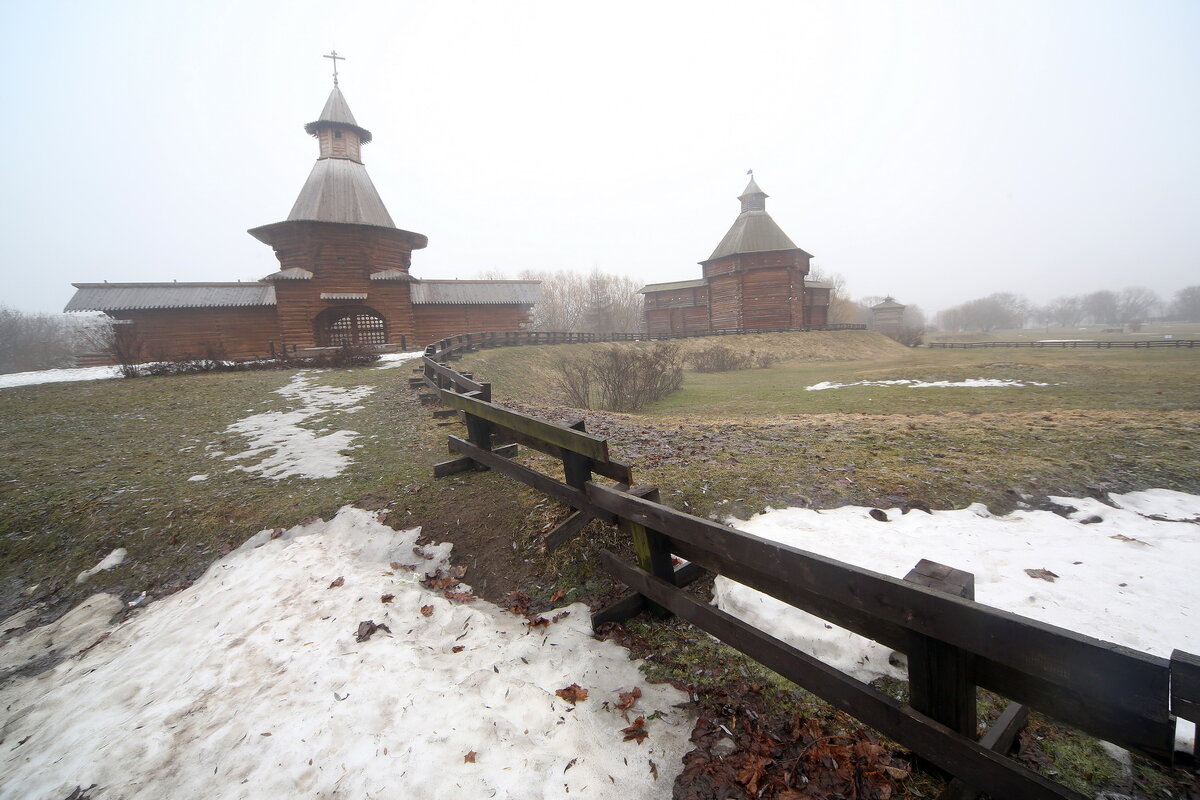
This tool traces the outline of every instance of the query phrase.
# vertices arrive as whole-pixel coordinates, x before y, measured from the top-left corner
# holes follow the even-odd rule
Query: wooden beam
[[[473,459],[498,472],[525,484],[576,509],[583,510],[609,524],[615,521],[614,515],[591,502],[585,493],[509,459],[498,456],[490,451],[479,448],[469,442],[454,436],[448,436],[448,444],[451,450]]]
[[[511,429],[531,435],[570,451],[584,455],[599,461],[608,461],[607,442],[603,439],[562,426],[536,419],[487,402],[443,390],[440,396],[444,404]]]
[[[461,373],[446,366],[425,355],[423,362],[430,371],[447,379],[460,389],[468,391],[482,391],[484,385],[465,376]]]
[[[1029,704],[1095,736],[1167,761],[1173,748],[1174,726],[1167,711],[1169,667],[1167,660],[1004,611],[952,597],[884,575],[752,535],[593,483],[587,493],[597,506],[669,536],[673,553],[896,649],[908,648],[907,628],[979,655],[978,683],[1012,699]]]
[[[599,625],[609,622],[622,622],[636,615],[646,608],[647,600],[645,596],[636,592],[631,592],[592,615],[592,624],[594,629]],[[677,587],[682,588],[711,573],[700,566],[689,562],[685,562],[674,570],[674,583]]]
[[[1194,763],[1200,763],[1200,656],[1179,650],[1173,650],[1170,662],[1171,688],[1171,710],[1174,715],[1196,723],[1195,737],[1191,756]]]
[[[545,540],[545,545],[547,552],[553,552],[568,542],[580,533],[587,524],[596,518],[584,511],[575,511],[546,535]]]
[[[463,457],[443,462],[434,464],[434,478],[440,478],[462,472],[476,470],[484,467],[469,457]],[[514,443],[494,448],[492,452],[497,455],[506,458],[516,457],[518,448]]]
[[[1029,714],[1028,707],[1015,703],[1009,703],[997,719],[987,730],[979,742],[981,746],[1002,755],[1008,755],[1019,732],[1026,724]],[[970,788],[959,778],[954,778],[939,796],[939,800],[975,800],[979,790]]]
[[[532,436],[502,425],[497,425],[494,430],[495,434],[512,440],[529,448],[546,454],[561,460],[565,449]],[[632,485],[632,471],[630,465],[614,460],[599,461],[593,459],[591,467],[593,472],[599,474],[626,485]]]
[[[916,712],[909,706],[772,637],[725,612],[694,600],[671,584],[625,563],[608,551],[600,551],[603,567],[620,581],[731,646],[930,761],[993,796],[1029,800],[1085,800],[1085,796],[1052,781]]]

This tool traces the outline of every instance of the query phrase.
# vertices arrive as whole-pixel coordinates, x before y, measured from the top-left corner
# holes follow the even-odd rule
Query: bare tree
[[[28,313],[0,306],[0,373],[20,372],[72,366],[74,362],[76,327],[65,315]]]
[[[637,291],[642,283],[628,277],[606,273],[595,270],[588,274],[566,271],[550,272],[527,270],[520,273],[522,279],[542,281],[542,301],[533,308],[531,327],[536,330],[571,331],[583,331],[596,333],[635,332],[640,328],[642,317],[642,297]]]
[[[1162,303],[1156,293],[1146,287],[1128,287],[1120,292],[1118,299],[1118,321],[1124,324],[1143,322],[1152,316],[1154,312]]]
[[[1176,320],[1184,322],[1200,322],[1200,285],[1183,288],[1177,291],[1171,306],[1171,316]]]

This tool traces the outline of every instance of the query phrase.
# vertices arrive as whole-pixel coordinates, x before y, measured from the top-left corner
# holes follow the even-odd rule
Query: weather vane
[[[345,57],[338,56],[335,50],[331,50],[331,54],[322,55],[323,57],[331,59],[333,62],[333,82],[335,87],[338,86],[338,81],[337,60],[346,60]]]

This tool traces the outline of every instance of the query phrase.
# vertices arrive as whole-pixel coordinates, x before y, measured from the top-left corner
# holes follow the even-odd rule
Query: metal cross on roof
[[[331,50],[331,54],[322,55],[326,58],[330,58],[333,62],[333,78],[334,86],[338,86],[338,81],[337,60],[346,60],[345,57],[338,56],[335,50]]]

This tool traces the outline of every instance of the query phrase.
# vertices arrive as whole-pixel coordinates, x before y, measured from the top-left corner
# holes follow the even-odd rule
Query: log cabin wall
[[[710,316],[712,329],[738,329],[742,327],[741,307],[742,303],[741,273],[730,273],[711,277],[709,281],[710,299]]]
[[[748,270],[742,277],[743,296],[741,309],[742,328],[760,328],[789,327],[793,325],[792,308],[791,270],[784,267]]]
[[[210,357],[243,360],[269,357],[272,342],[280,342],[280,332],[274,306],[250,307],[134,310],[108,312],[114,319],[130,321],[141,348],[142,358],[149,360],[201,359]]]
[[[528,324],[531,305],[422,304],[413,306],[417,343],[427,343],[460,333],[490,331],[512,331],[524,329]]]
[[[400,341],[399,334],[411,335],[415,329],[409,284],[402,280],[371,280],[371,274],[392,269],[406,274],[411,262],[412,246],[405,231],[364,226],[314,222],[292,222],[277,226],[271,241],[282,270],[297,268],[312,272],[311,279],[275,279],[281,334],[288,347],[308,348],[321,345],[315,326],[318,315],[328,308],[357,305],[379,313],[385,320],[389,341]],[[349,298],[344,295],[367,295]]]

